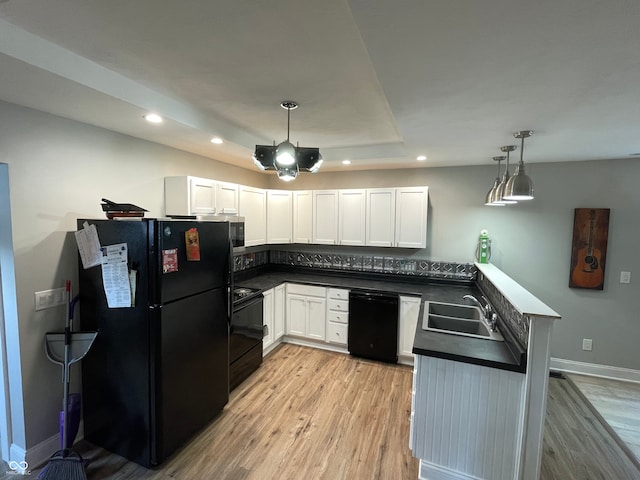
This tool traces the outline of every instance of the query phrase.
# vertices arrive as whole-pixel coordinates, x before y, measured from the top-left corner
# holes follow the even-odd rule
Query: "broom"
[[[38,476],[38,480],[87,480],[82,457],[78,453],[67,447],[68,423],[68,404],[71,351],[71,325],[70,312],[71,288],[70,281],[66,281],[66,286],[66,321],[64,333],[63,391],[63,412],[64,418],[62,436],[62,443],[63,449],[57,452],[51,456],[48,463]]]

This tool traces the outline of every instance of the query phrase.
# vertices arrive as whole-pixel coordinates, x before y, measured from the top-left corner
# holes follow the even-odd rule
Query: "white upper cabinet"
[[[185,176],[177,176],[175,177],[165,177],[165,215],[170,216],[183,216],[210,215],[216,213],[216,181],[197,177]]]
[[[395,204],[396,192],[396,188],[381,188],[377,189],[368,189],[366,193],[367,198],[366,205],[366,246],[391,247],[395,246],[395,226],[396,208]]]
[[[404,187],[396,189],[395,243],[395,247],[408,248],[426,248],[427,224],[428,196],[428,187],[424,187]]]
[[[271,190],[267,190],[267,243],[274,244],[286,244],[292,242],[292,222],[293,218],[292,211],[292,191]]]
[[[365,245],[365,230],[366,218],[365,214],[366,200],[366,192],[363,188],[358,190],[340,190],[339,195],[338,236],[339,244],[343,245],[360,246]]]
[[[239,197],[239,189],[237,184],[222,182],[216,182],[216,209],[218,214],[233,215],[238,215]]]
[[[245,246],[251,246],[266,244],[266,190],[244,186],[240,186],[239,193],[239,214],[245,218]]]
[[[238,185],[204,178],[189,176],[176,176],[172,177],[165,177],[165,216],[188,216],[221,214],[238,215]]]
[[[312,242],[313,230],[312,226],[313,216],[313,195],[312,191],[307,190],[303,191],[293,191],[293,239],[293,243],[298,243],[307,244]]]
[[[338,238],[338,206],[339,196],[337,190],[317,190],[313,192],[313,236],[312,243],[317,244],[337,244]]]

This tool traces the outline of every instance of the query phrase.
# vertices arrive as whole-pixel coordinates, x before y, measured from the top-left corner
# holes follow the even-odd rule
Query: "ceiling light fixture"
[[[521,148],[520,161],[516,168],[513,176],[508,180],[503,193],[503,199],[520,201],[523,200],[530,200],[534,198],[533,191],[534,193],[533,183],[530,177],[525,172],[523,157],[524,139],[532,135],[534,131],[530,130],[523,130],[513,134],[515,138],[521,139]]]
[[[279,178],[284,181],[291,181],[295,179],[300,171],[304,171],[312,173],[316,173],[322,164],[323,160],[318,148],[294,146],[290,141],[289,137],[290,133],[290,111],[298,108],[298,104],[293,101],[288,100],[281,102],[281,107],[287,110],[287,139],[276,146],[275,141],[273,145],[256,145],[255,151],[253,155],[254,165],[261,170],[276,170]]]
[[[516,201],[503,198],[506,185],[509,180],[509,164],[510,152],[516,150],[517,146],[513,145],[501,146],[501,151],[506,153],[506,166],[505,171],[499,184],[494,193],[493,201],[494,203],[509,204],[514,204],[518,202]]]
[[[424,155],[420,155],[415,159],[418,161],[426,161],[427,159],[428,158]]]
[[[490,206],[504,206],[506,203],[494,201],[496,191],[500,183],[500,165],[501,161],[506,159],[506,156],[496,156],[492,159],[498,163],[498,169],[497,176],[492,187],[491,187],[486,196],[485,205]]]
[[[342,164],[345,165],[350,165],[351,163],[351,161],[347,159],[346,159],[342,161]]]
[[[221,144],[223,143],[223,139],[219,137],[214,137],[209,141],[214,144]]]
[[[163,122],[163,118],[159,115],[154,113],[150,113],[143,116],[144,119],[151,123],[155,123],[156,124],[161,123]]]

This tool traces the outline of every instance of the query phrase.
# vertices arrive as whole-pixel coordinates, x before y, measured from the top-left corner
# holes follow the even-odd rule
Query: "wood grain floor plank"
[[[613,431],[612,433],[617,436],[619,441],[623,442],[628,454],[634,457],[636,465],[640,465],[640,384],[597,377],[593,377],[574,374],[569,374],[568,378],[575,385],[601,418]]]
[[[415,480],[418,476],[418,461],[411,456],[408,446],[412,374],[411,368],[359,359],[347,355],[285,344],[266,357],[261,368],[234,391],[225,410],[190,442],[158,468],[148,470],[85,442],[78,445],[84,456],[91,461],[87,470],[88,480],[275,480]],[[640,475],[607,434],[579,395],[566,380],[551,379],[550,383],[541,480],[614,480],[639,479]],[[0,472],[0,479],[7,480],[16,478]]]

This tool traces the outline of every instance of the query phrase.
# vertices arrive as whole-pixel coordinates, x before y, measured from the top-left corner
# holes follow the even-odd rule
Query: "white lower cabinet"
[[[263,351],[270,351],[281,342],[284,335],[317,341],[345,348],[348,344],[349,290],[341,288],[328,288],[310,285],[284,283],[264,292],[264,323],[267,329],[263,342]],[[413,363],[413,345],[421,304],[421,297],[400,296],[398,354],[402,363]]]
[[[399,356],[409,357],[413,358],[412,348],[413,350],[414,339],[418,321],[421,302],[421,297],[400,296],[399,321],[399,339],[398,352]]]
[[[285,334],[285,308],[286,300],[285,291],[286,293],[285,283],[274,287],[274,334],[273,332],[274,341],[279,342]]]
[[[326,341],[332,343],[347,346],[348,322],[348,300],[349,290],[343,289],[327,288],[327,295],[328,303],[327,308]]]
[[[322,287],[294,284],[287,284],[286,303],[286,333],[290,335],[325,341],[326,305],[326,288]]]
[[[270,351],[281,342],[284,335],[285,315],[285,284],[282,284],[263,292],[263,323],[266,328],[265,335],[263,338],[263,353]]]
[[[271,289],[263,292],[263,324],[265,328],[265,334],[263,338],[263,353],[274,343],[274,289]]]

